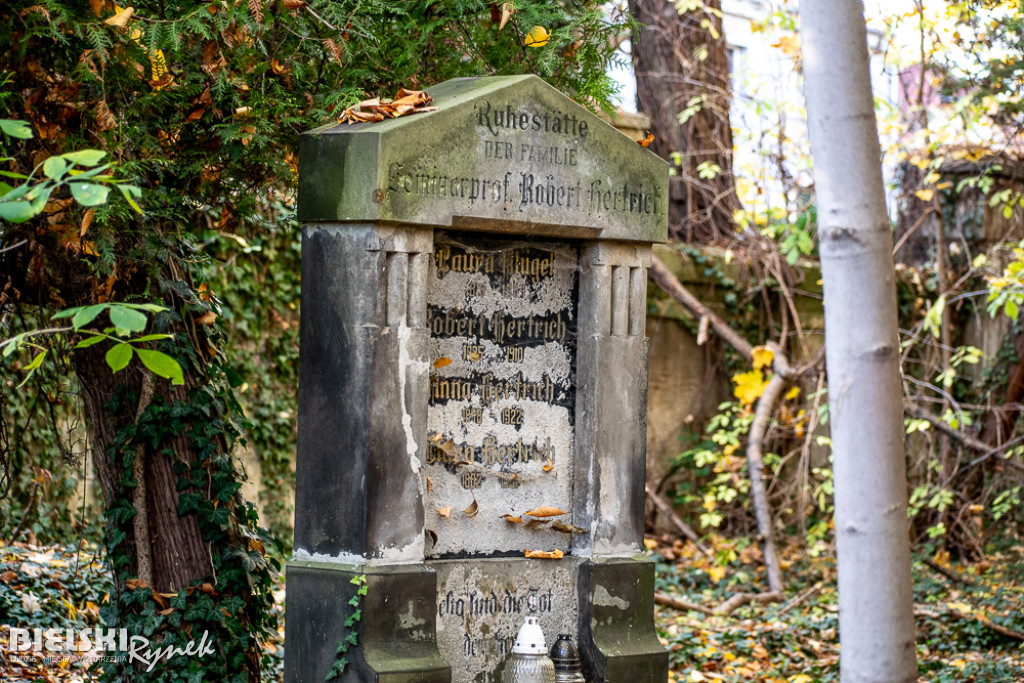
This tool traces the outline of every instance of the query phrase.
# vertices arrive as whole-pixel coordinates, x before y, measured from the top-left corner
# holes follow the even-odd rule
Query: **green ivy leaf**
[[[99,184],[87,182],[69,182],[68,185],[75,200],[80,204],[84,206],[94,206],[105,203],[111,188]]]
[[[43,173],[48,177],[52,179],[58,179],[65,173],[68,168],[68,163],[60,156],[51,156],[43,163]]]
[[[184,385],[182,368],[176,360],[170,356],[161,352],[153,350],[137,348],[135,351],[145,366],[155,374],[161,377],[171,380],[173,385]]]
[[[104,340],[106,337],[99,335],[93,335],[84,339],[76,344],[74,348],[86,348],[96,344]]]
[[[141,189],[133,185],[121,184],[117,186],[128,203],[137,213],[142,214],[143,212],[133,197],[141,197]]]
[[[130,308],[122,306],[113,305],[110,310],[110,317],[111,321],[116,327],[133,332],[143,332],[147,323],[147,318],[144,314]]]
[[[78,330],[93,321],[100,313],[108,308],[110,304],[98,304],[82,308],[75,313],[72,319],[72,324],[75,329]]]
[[[106,156],[106,152],[99,150],[89,149],[68,153],[61,156],[69,162],[84,166],[95,166]]]
[[[29,123],[23,120],[0,119],[0,131],[11,137],[22,139],[31,139],[33,136],[31,128]]]
[[[34,216],[36,212],[33,208],[31,202],[25,201],[9,201],[7,202],[0,202],[0,219],[6,220],[15,223],[25,222]]]
[[[114,373],[126,367],[130,361],[134,352],[133,348],[128,343],[121,343],[112,347],[106,354],[106,361]]]

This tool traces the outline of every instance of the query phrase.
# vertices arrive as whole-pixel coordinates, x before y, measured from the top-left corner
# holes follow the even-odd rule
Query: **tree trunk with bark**
[[[892,259],[892,232],[885,204],[862,3],[854,0],[804,0],[800,8],[805,88],[818,208],[820,251],[826,306],[826,350],[833,450],[841,646],[841,680],[845,683],[911,683],[917,680],[902,410],[894,265]]]
[[[654,139],[649,148],[672,164],[676,173],[670,180],[669,233],[674,239],[710,244],[726,242],[735,235],[733,213],[740,208],[732,171],[732,135],[729,118],[731,91],[727,45],[722,29],[721,0],[706,0],[703,7],[679,14],[674,3],[663,0],[629,0],[632,16],[644,26],[634,32],[631,43],[639,110],[649,116]]]

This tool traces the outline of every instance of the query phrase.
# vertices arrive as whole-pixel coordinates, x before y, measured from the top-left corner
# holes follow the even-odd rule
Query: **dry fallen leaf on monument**
[[[556,507],[547,506],[543,506],[532,510],[528,510],[525,514],[532,517],[551,517],[565,514],[567,512]]]
[[[587,533],[587,530],[580,527],[557,520],[552,523],[551,528],[564,533],[575,534],[580,534]]]
[[[339,118],[339,122],[346,123],[376,122],[411,114],[434,111],[438,108],[427,106],[432,99],[429,94],[424,91],[407,90],[402,88],[398,92],[393,100],[383,100],[376,98],[361,101],[345,110]]]
[[[525,550],[523,555],[527,558],[544,559],[558,559],[562,558],[564,554],[561,550],[556,549],[552,551]]]
[[[438,509],[438,514],[442,517],[449,518],[450,514],[452,510],[452,506],[448,506]]]
[[[552,471],[554,467],[553,462],[549,459],[543,467],[543,471],[548,472]]]
[[[520,524],[524,523],[522,517],[518,516],[514,516],[507,513],[500,516],[502,518],[506,520],[507,522]]]
[[[434,363],[434,368],[439,368],[444,367],[452,363],[452,359],[445,357],[439,357]]]
[[[463,511],[466,516],[472,518],[478,514],[479,510],[477,501],[474,499],[473,503]]]

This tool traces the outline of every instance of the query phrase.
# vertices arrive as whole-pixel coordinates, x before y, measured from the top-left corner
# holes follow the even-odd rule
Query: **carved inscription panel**
[[[577,566],[568,557],[561,560],[525,560],[435,561],[430,564],[437,572],[438,588],[435,625],[438,648],[441,655],[452,667],[452,683],[499,683],[504,662],[510,654],[518,631],[526,616],[538,616],[549,647],[559,633],[575,633],[578,613],[575,580]]]
[[[429,279],[427,323],[431,336],[432,361],[428,415],[428,450],[425,464],[427,555],[433,557],[521,553],[525,550],[568,551],[574,431],[578,248],[571,243],[533,240],[529,242],[471,234],[437,232]],[[534,519],[524,514],[542,507],[557,507],[568,514]]]

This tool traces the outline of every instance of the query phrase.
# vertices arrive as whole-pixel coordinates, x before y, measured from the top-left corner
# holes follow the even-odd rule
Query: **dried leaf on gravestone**
[[[452,359],[446,357],[442,357],[437,359],[434,363],[434,367],[437,368],[445,367],[453,362]]]
[[[542,506],[532,510],[528,510],[525,514],[532,517],[551,517],[566,514],[566,511],[560,509],[560,508],[549,506]]]
[[[450,514],[452,510],[452,506],[445,506],[445,507],[438,509],[438,514],[442,517],[449,518]]]
[[[526,528],[546,528],[549,522],[548,520],[532,519],[526,522]]]
[[[655,138],[653,133],[648,132],[645,138],[637,141],[641,146],[646,148],[652,143]]]
[[[425,537],[431,541],[431,547],[436,545],[438,541],[438,534],[431,529],[424,529]]]
[[[564,533],[577,534],[588,533],[585,529],[578,527],[574,525],[565,523],[559,520],[557,520],[552,523],[551,528]]]
[[[506,520],[507,522],[520,524],[524,523],[522,517],[518,516],[514,516],[507,513],[500,516],[502,518]]]
[[[543,471],[548,472],[552,471],[554,467],[553,462],[549,459],[543,467]]]
[[[527,558],[544,559],[559,559],[563,557],[564,553],[560,549],[556,549],[552,551],[525,550],[523,555]]]
[[[478,515],[479,510],[478,506],[478,502],[474,499],[473,503],[463,511],[466,516],[472,518]]]
[[[427,493],[431,493],[433,490],[433,486],[431,477],[427,477],[426,481],[427,481],[426,487]]]

